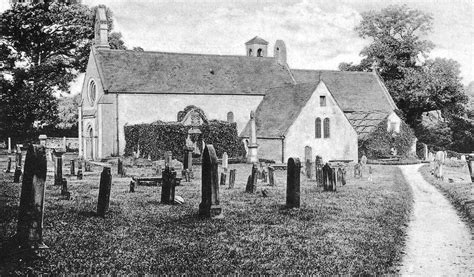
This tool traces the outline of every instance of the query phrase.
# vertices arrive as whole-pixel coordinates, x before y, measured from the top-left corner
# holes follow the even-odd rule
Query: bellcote
[[[260,57],[267,57],[267,52],[268,42],[261,38],[257,36],[245,43],[247,56]]]
[[[105,7],[99,7],[96,12],[94,35],[95,35],[94,44],[96,48],[105,48],[109,50],[110,46],[108,42],[108,28],[106,15],[106,11]]]

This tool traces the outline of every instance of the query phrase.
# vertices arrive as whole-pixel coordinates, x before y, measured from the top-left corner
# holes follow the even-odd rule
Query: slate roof
[[[301,110],[305,105],[317,87],[318,83],[302,83],[304,84],[289,85],[282,87],[274,88],[269,90],[257,108],[255,113],[256,115],[256,129],[257,137],[264,138],[279,138],[283,135],[285,135],[288,129],[299,115]],[[250,128],[249,123],[248,123],[241,133],[241,137],[248,137]]]
[[[375,130],[375,128],[385,119],[390,115],[385,112],[377,111],[357,111],[355,112],[345,112],[346,117],[349,121],[356,131],[360,140],[364,140],[367,138],[368,134]]]
[[[264,95],[268,89],[294,83],[289,71],[284,67],[278,64],[274,58],[258,57],[190,54],[154,52],[143,52],[124,50],[94,50],[94,57],[98,66],[104,89],[109,92],[119,92],[124,93],[128,92],[157,93],[200,94],[237,94]]]
[[[377,75],[371,72],[357,72],[322,70],[303,70],[293,69],[292,72],[297,83],[316,82],[323,81],[343,111],[370,111],[374,110],[383,111],[390,113],[396,108],[396,106],[383,84]]]
[[[245,43],[245,45],[254,44],[261,44],[268,45],[268,42],[261,38],[257,36],[256,36],[250,40],[249,41]]]

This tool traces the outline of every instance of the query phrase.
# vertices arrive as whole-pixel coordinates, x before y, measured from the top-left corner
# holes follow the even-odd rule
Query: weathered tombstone
[[[327,163],[326,164],[323,168],[323,187],[324,191],[335,191],[336,189],[336,174],[334,169]]]
[[[123,167],[123,163],[121,159],[119,157],[117,165],[117,174],[122,177],[124,176]]]
[[[134,181],[130,181],[130,187],[129,192],[131,193],[135,192],[135,182]]]
[[[217,218],[222,217],[222,209],[220,206],[219,194],[218,173],[218,162],[216,153],[213,145],[206,145],[203,151],[202,160],[202,200],[199,206],[199,215],[204,217]]]
[[[429,159],[428,154],[428,148],[427,144],[423,143],[423,153],[424,157],[423,158],[425,161]]]
[[[296,208],[300,207],[300,174],[301,166],[300,162],[298,158],[289,158],[287,164],[287,180],[286,203],[287,208]]]
[[[274,168],[271,166],[269,166],[268,169],[268,173],[269,185],[271,186],[275,186],[274,175]]]
[[[474,155],[466,155],[465,161],[466,159],[468,169],[471,177],[471,182],[474,183]]]
[[[166,151],[165,154],[165,159],[164,157],[165,165],[165,169],[166,171],[166,167],[172,167],[172,152],[170,151]]]
[[[249,131],[250,129],[249,138],[249,143],[247,146],[248,150],[247,157],[247,163],[254,163],[258,162],[257,147],[258,149],[257,140],[256,129],[255,112],[252,110],[250,114],[250,120],[249,122],[250,126]]]
[[[11,138],[9,136],[8,139],[8,154],[11,154],[12,152],[11,142]]]
[[[356,163],[358,164],[354,165],[354,177],[356,178],[360,178],[362,177],[362,173],[361,168],[362,167],[360,163]]]
[[[249,193],[255,193],[255,192],[257,188],[257,181],[258,167],[257,163],[254,163],[252,167],[252,171],[250,177],[249,175],[248,181],[246,187],[246,192]]]
[[[65,153],[67,150],[67,148],[66,137],[63,137],[62,149],[63,149]]]
[[[66,178],[62,178],[61,194],[61,195],[65,196],[69,196],[69,194],[67,186],[67,182]]]
[[[101,174],[99,192],[97,208],[97,214],[102,217],[105,217],[106,212],[108,211],[110,199],[110,195],[112,180],[111,172],[110,167],[104,167],[102,172]]]
[[[309,179],[313,178],[312,177],[312,169],[311,171],[312,164],[310,159],[307,159],[306,162],[305,169],[306,173],[306,177]]]
[[[164,204],[173,204],[174,202],[175,191],[176,181],[176,171],[171,167],[166,165],[165,169],[162,174],[162,184],[161,203]]]
[[[446,155],[446,151],[439,151],[436,153],[435,160],[435,177],[442,179],[444,178],[443,173],[443,164],[445,163]]]
[[[16,167],[14,174],[14,178],[13,182],[15,183],[19,183],[20,181],[20,177],[21,179],[22,172],[20,167]]]
[[[75,161],[73,158],[70,162],[70,173],[71,175],[75,175]]]
[[[11,171],[11,166],[12,160],[11,162],[11,157],[8,157],[7,167],[5,172],[8,173],[12,172]]]
[[[304,152],[305,154],[304,163],[305,161],[305,169],[306,177],[309,179],[313,178],[312,177],[312,147],[308,146],[305,146]]]
[[[371,166],[369,166],[368,169],[369,172],[368,181],[371,181],[369,182],[373,181],[372,174],[373,174],[373,170]]]
[[[225,152],[224,151],[222,158],[222,167],[224,171],[224,173],[227,173],[228,169],[228,154]]]
[[[63,185],[62,184],[62,156],[64,152],[60,151],[54,151],[55,158],[55,164],[54,181],[54,185],[59,186]]]
[[[157,165],[156,171],[156,175],[158,176],[162,175],[162,169],[161,165]]]
[[[318,155],[315,158],[315,174],[316,182],[317,186],[323,186],[323,172],[322,170],[323,166],[322,157]]]
[[[83,176],[82,167],[82,161],[80,158],[78,161],[78,167],[77,178],[78,180],[82,180]]]
[[[235,182],[236,173],[236,169],[232,169],[231,171],[230,169],[229,182],[229,188],[234,188]]]
[[[222,172],[221,175],[220,184],[221,186],[225,186],[226,184],[226,173]]]
[[[345,173],[343,169],[342,168],[338,168],[337,171],[337,183],[341,186],[346,184],[345,175]]]
[[[91,166],[89,162],[88,161],[84,161],[84,166],[85,172],[91,172]]]
[[[362,167],[366,165],[367,163],[367,158],[364,154],[361,158],[360,163]]]
[[[42,234],[43,226],[45,187],[45,182],[47,170],[47,165],[44,146],[33,145],[29,145],[27,151],[24,170],[25,170],[21,191],[16,240],[21,248],[30,249],[43,249],[48,248],[43,242]]]

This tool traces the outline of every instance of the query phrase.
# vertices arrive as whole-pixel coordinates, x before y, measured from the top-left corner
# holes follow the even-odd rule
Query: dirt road
[[[418,170],[421,165],[408,165],[400,167],[406,179],[410,184],[413,190],[414,200],[414,209],[411,220],[408,227],[405,256],[403,259],[403,264],[400,271],[401,275],[420,275],[427,276],[440,275],[473,276],[474,272],[474,246],[470,232],[467,225],[460,219],[453,207],[443,195],[434,187],[425,181]]]

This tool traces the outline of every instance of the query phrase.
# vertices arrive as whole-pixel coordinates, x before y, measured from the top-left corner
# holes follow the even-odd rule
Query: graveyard
[[[1,271],[1,275],[48,274],[95,274],[190,273],[197,274],[264,273],[295,274],[308,273],[331,274],[369,274],[396,273],[401,259],[405,232],[412,204],[411,192],[397,166],[371,165],[371,181],[368,180],[368,167],[362,168],[362,177],[354,177],[351,166],[345,176],[345,185],[337,183],[335,191],[326,191],[317,183],[314,173],[310,178],[298,168],[273,170],[273,186],[268,175],[253,182],[250,191],[248,181],[253,165],[244,163],[228,164],[227,173],[234,171],[235,179],[233,186],[229,186],[229,177],[224,185],[216,181],[224,171],[220,157],[210,164],[218,168],[216,172],[202,174],[206,163],[192,165],[193,179],[181,178],[173,193],[182,198],[184,202],[164,204],[163,197],[166,167],[162,173],[162,184],[140,182],[131,193],[132,176],[156,176],[157,170],[152,163],[135,163],[124,161],[125,174],[118,174],[118,159],[102,163],[91,163],[83,168],[82,180],[77,177],[77,165],[73,176],[71,170],[71,161],[77,157],[68,153],[62,157],[62,176],[67,182],[67,194],[63,193],[64,186],[56,183],[53,163],[49,161],[45,185],[44,212],[42,239],[48,249],[32,251],[18,248],[11,239],[16,234],[21,184],[13,182],[13,173],[2,172],[1,185]],[[203,216],[203,178],[213,178],[212,183],[218,187],[219,216],[211,217]],[[98,207],[100,185],[105,165],[110,165],[110,197],[108,209],[100,217]],[[300,179],[298,203],[288,200],[287,187],[289,171],[294,181]],[[1,158],[1,167],[6,168],[7,156],[4,152]],[[214,197],[210,209],[215,208]],[[177,177],[181,177],[181,172],[177,170]],[[212,198],[216,192],[213,186]]]

